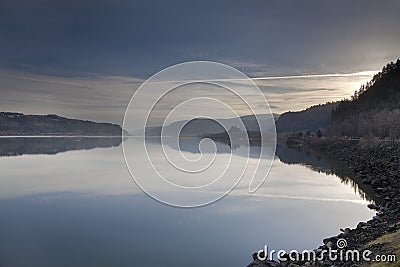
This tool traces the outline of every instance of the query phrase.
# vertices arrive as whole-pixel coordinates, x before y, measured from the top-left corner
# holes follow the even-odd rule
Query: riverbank
[[[370,220],[366,222],[360,222],[354,230],[349,228],[341,229],[342,233],[337,236],[327,238],[323,240],[323,245],[314,251],[318,253],[329,248],[337,249],[337,243],[339,239],[345,239],[347,242],[346,250],[369,250],[373,253],[369,258],[374,259],[376,255],[396,255],[399,260],[400,245],[396,238],[400,232],[400,144],[397,142],[357,140],[332,139],[326,138],[314,138],[302,139],[300,138],[297,143],[321,151],[325,154],[340,160],[344,162],[354,173],[354,179],[362,183],[371,188],[371,194],[374,194],[375,204],[370,204],[368,207],[377,211],[376,215]],[[344,262],[337,261],[333,262],[326,257],[322,261],[314,262],[284,262],[280,263],[276,262],[261,262],[256,259],[256,255],[253,255],[254,261],[249,266],[255,267],[258,266],[317,266],[396,266],[394,262],[392,265],[376,265],[377,263],[342,261]]]
[[[360,180],[365,184],[370,185],[377,198],[375,205],[369,205],[369,207],[377,210],[377,215],[372,219],[366,223],[360,222],[356,229],[345,229],[343,233],[339,236],[328,238],[323,241],[325,245],[330,242],[335,244],[339,238],[344,238],[347,240],[348,248],[361,250],[368,249],[372,251],[375,255],[393,253],[397,251],[386,251],[384,242],[379,242],[379,237],[387,236],[398,231],[400,227],[400,145],[398,142],[360,140],[336,140],[321,138],[308,139],[308,145],[316,148],[346,163],[349,168],[353,170],[356,179]],[[346,263],[350,266],[357,263]],[[343,262],[341,265],[347,266]]]

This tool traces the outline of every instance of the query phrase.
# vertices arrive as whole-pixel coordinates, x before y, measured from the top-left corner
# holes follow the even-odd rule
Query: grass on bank
[[[381,246],[381,247],[377,253],[376,251],[377,254],[384,255],[395,255],[396,257],[396,262],[374,262],[366,263],[362,266],[377,267],[387,267],[400,266],[400,230],[396,230],[398,231],[392,233],[388,233],[372,241],[367,245],[367,250],[369,246],[370,247],[377,246]]]

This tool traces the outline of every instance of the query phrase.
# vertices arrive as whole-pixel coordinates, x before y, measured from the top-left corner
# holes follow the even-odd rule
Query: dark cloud
[[[145,77],[169,65],[188,60],[213,60],[235,65],[249,74],[263,72],[274,74],[301,73],[348,72],[369,69],[378,69],[385,63],[398,57],[398,47],[400,37],[398,33],[400,1],[275,1],[248,0],[240,1],[224,0],[182,1],[178,0],[158,1],[99,0],[95,1],[60,0],[42,1],[24,0],[4,1],[0,2],[0,63],[3,68],[22,68],[45,72],[127,74]]]

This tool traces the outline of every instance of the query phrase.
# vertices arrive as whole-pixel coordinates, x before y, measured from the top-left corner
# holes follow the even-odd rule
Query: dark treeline
[[[361,86],[359,90],[355,92],[351,99],[341,101],[337,107],[332,112],[332,121],[327,130],[327,134],[337,136],[371,137],[388,138],[400,138],[400,62],[399,58],[396,62],[392,62],[383,67],[382,71],[374,75],[372,80]]]

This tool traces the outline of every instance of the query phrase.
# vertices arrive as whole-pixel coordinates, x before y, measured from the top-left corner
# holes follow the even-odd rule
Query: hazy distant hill
[[[224,131],[223,127],[218,123],[214,120],[204,118],[199,118],[188,121],[178,121],[164,127],[165,133],[171,132],[175,132],[180,129],[184,126],[181,132],[181,136],[201,136],[220,133]],[[268,121],[272,119],[271,115],[261,114],[256,116],[257,118],[253,115],[242,116],[240,117],[247,131],[259,131],[258,120],[262,126],[266,125],[266,129],[260,129],[263,131],[269,131],[273,130],[273,124]],[[146,127],[146,136],[160,136],[161,132],[161,127]],[[219,119],[220,122],[226,126],[228,130],[232,127],[237,126],[234,119]],[[274,121],[279,115],[273,114]]]
[[[360,90],[355,92],[351,99],[342,101],[334,111],[332,121],[329,130],[330,134],[341,136],[371,136],[384,138],[385,137],[400,138],[400,59],[396,63],[392,62],[383,67],[382,71],[374,75],[373,79],[365,85],[361,86]]]
[[[277,133],[287,132],[310,131],[315,131],[319,129],[323,129],[327,127],[331,121],[332,111],[339,103],[335,102],[333,103],[329,103],[313,106],[302,111],[296,112],[287,112],[282,114],[276,122]]]
[[[89,136],[120,136],[122,133],[122,129],[119,125],[108,123],[95,123],[95,122],[66,118],[55,115],[26,115],[19,113],[0,112],[0,135],[4,136],[7,135],[66,135]]]

